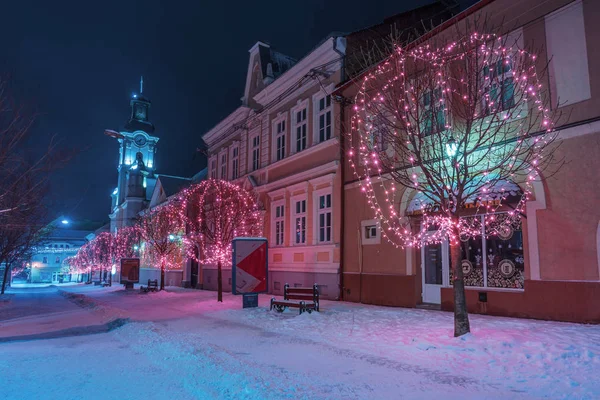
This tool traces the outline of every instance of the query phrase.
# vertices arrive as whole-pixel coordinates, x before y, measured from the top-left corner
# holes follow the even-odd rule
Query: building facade
[[[510,31],[489,33],[518,35],[526,47],[540,49],[538,71],[549,94],[551,107],[569,118],[557,125],[559,146],[554,155],[567,161],[554,175],[533,184],[534,193],[518,226],[513,226],[506,238],[480,236],[462,245],[477,250],[465,261],[474,268],[464,268],[469,312],[499,315],[581,322],[600,322],[600,211],[597,206],[600,201],[600,78],[598,71],[600,59],[593,50],[593,44],[600,35],[600,29],[594,19],[600,12],[600,4],[592,0],[551,0],[541,3],[536,1],[484,0],[435,29],[429,37],[442,36],[456,25],[487,16],[491,26],[510,26]],[[380,226],[361,191],[361,185],[349,165],[345,165],[344,195],[347,206],[344,213],[343,298],[350,301],[393,306],[415,307],[424,303],[437,303],[444,311],[454,308],[447,243],[425,246],[419,249],[398,249],[383,237]],[[415,214],[418,197],[416,191],[405,189],[394,207],[400,216]],[[356,98],[357,85],[347,84],[338,89],[336,93],[350,100]],[[515,266],[508,275],[501,267],[506,258]],[[352,110],[349,106],[344,125],[350,127]],[[549,74],[541,74],[547,64]],[[354,137],[347,141],[348,147],[353,143]]]
[[[345,37],[331,35],[298,62],[276,51],[263,42],[256,43],[250,50],[245,89],[241,106],[202,136],[208,147],[208,177],[212,179],[224,179],[240,183],[244,187],[257,193],[264,217],[264,235],[269,239],[269,292],[282,295],[284,285],[310,286],[316,283],[324,297],[335,299],[340,297],[340,264],[341,188],[339,146],[339,106],[332,96],[333,89],[341,80],[342,62],[345,52]],[[216,289],[216,266],[206,265],[203,269],[203,288]],[[224,270],[224,290],[231,289],[231,270]]]
[[[75,256],[80,247],[87,243],[89,237],[93,234],[96,224],[69,220],[64,217],[60,217],[48,225],[49,233],[45,239],[36,249],[29,262],[30,267],[13,279],[14,282],[41,283],[47,283],[56,284],[74,281],[84,281],[88,276],[69,274],[69,267],[66,261],[68,257]]]

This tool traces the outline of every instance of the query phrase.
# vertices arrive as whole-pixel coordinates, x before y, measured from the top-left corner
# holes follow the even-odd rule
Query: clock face
[[[134,138],[134,140],[135,144],[139,147],[141,147],[145,145],[147,141],[145,137],[142,135],[136,135]]]

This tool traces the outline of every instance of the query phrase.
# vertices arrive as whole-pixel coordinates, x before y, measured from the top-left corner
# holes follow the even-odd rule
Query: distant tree
[[[184,222],[178,209],[172,204],[169,203],[152,209],[142,215],[137,225],[142,243],[141,250],[142,258],[145,265],[158,266],[161,272],[160,290],[164,290],[165,282],[165,270],[171,269],[181,268],[187,253],[187,244],[183,237],[185,226]]]
[[[182,193],[183,205],[180,209],[187,222],[187,237],[190,243],[196,247],[199,251],[190,253],[198,262],[217,265],[218,302],[222,302],[222,265],[230,266],[232,261],[232,242],[234,238],[246,236],[259,236],[263,233],[258,206],[255,197],[249,192],[230,182],[219,180],[209,179],[198,184],[191,186]]]
[[[92,253],[93,266],[99,271],[100,281],[106,281],[107,275],[111,284],[112,282],[112,268],[117,259],[117,246],[115,234],[108,232],[101,232],[89,242]]]

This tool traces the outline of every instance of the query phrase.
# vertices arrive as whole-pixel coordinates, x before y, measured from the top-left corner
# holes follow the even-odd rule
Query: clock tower
[[[131,225],[139,212],[145,208],[150,197],[156,181],[154,172],[156,147],[159,138],[154,135],[155,128],[149,119],[149,111],[151,107],[151,102],[143,93],[143,78],[141,78],[139,94],[134,94],[130,100],[131,114],[123,129],[118,132],[106,129],[105,134],[117,139],[120,147],[117,167],[118,175],[118,183],[112,194],[111,225],[111,233],[122,227]]]

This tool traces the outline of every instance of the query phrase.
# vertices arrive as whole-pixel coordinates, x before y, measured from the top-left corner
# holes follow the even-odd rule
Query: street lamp
[[[445,146],[446,148],[446,152],[449,157],[453,157],[456,156],[458,149],[458,144],[453,137],[450,137]]]

